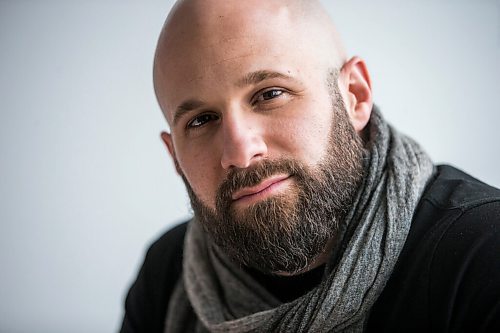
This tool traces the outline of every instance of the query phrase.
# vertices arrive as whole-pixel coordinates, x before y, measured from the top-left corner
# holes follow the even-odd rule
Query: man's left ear
[[[368,123],[370,118],[373,105],[371,85],[371,81],[365,62],[360,58],[355,56],[345,63],[341,69],[339,77],[339,86],[344,99],[349,117],[356,132],[361,133]]]

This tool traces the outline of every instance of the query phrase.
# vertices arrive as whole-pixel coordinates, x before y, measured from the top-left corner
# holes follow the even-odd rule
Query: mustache
[[[218,202],[230,202],[233,193],[243,188],[257,185],[263,180],[277,174],[286,174],[290,176],[294,176],[298,174],[302,174],[304,167],[294,160],[290,159],[280,159],[274,160],[264,159],[253,166],[243,169],[232,169],[227,175],[225,180],[220,185],[217,191]]]

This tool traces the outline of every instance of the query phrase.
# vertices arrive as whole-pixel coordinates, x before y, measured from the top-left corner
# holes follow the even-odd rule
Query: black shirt
[[[418,205],[409,234],[392,275],[383,292],[373,307],[367,323],[367,332],[500,332],[500,237],[498,228],[500,219],[500,190],[491,187],[452,167],[440,165],[435,177],[428,186]],[[186,227],[184,223],[165,233],[150,247],[138,276],[128,293],[121,332],[163,332],[169,298],[181,273],[183,244]],[[295,277],[276,277],[252,271],[252,276],[284,303],[300,296],[314,287],[321,279],[323,266]]]

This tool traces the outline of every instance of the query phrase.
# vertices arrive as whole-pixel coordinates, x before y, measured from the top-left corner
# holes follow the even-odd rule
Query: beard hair
[[[299,161],[292,158],[282,158],[274,160],[265,159],[249,168],[231,170],[218,189],[216,195],[216,210],[211,209],[199,200],[186,178],[182,176],[190,197],[192,208],[196,217],[215,245],[235,263],[253,268],[265,273],[282,273],[295,274],[308,268],[325,250],[328,242],[336,236],[339,225],[344,220],[352,205],[363,176],[363,143],[350,123],[344,103],[337,86],[335,78],[331,92],[332,98],[333,118],[327,150],[325,156],[316,166],[310,167]],[[256,185],[265,179],[276,174],[290,175],[291,183],[286,190],[239,210],[234,209],[231,195],[239,189]]]

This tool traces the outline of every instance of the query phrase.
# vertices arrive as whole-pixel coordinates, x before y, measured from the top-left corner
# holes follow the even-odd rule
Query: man
[[[195,218],[166,233],[149,250],[139,276],[128,294],[122,332],[313,332],[492,331],[499,328],[499,302],[498,221],[500,214],[500,192],[449,166],[435,166],[419,145],[390,127],[373,104],[370,77],[364,61],[358,57],[348,58],[331,21],[318,2],[300,0],[278,1],[180,0],[169,15],[160,36],[155,58],[154,77],[156,94],[171,130],[161,135],[190,196]]]

